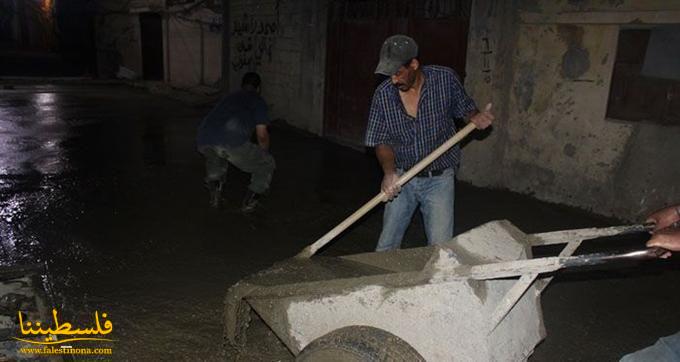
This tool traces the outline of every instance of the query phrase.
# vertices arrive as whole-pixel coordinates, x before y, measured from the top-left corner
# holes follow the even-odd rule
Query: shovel
[[[327,233],[312,244],[308,246],[295,256],[298,258],[308,258],[314,255],[318,250],[324,246],[359,219],[383,201],[386,196],[385,192],[381,192]],[[475,124],[470,123],[448,140],[419,162],[401,176],[397,182],[400,187],[407,183],[411,179],[444,153],[459,142],[476,128]]]

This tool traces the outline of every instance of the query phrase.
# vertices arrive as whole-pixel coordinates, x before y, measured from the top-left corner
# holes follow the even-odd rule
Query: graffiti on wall
[[[488,84],[491,83],[492,78],[491,69],[491,56],[493,53],[490,46],[489,37],[482,37],[482,52],[481,50],[482,57],[482,71],[484,74],[484,82]]]
[[[232,57],[232,67],[234,71],[239,71],[245,68],[250,69],[272,61],[272,51],[275,45],[276,39],[280,29],[279,14],[280,1],[275,1],[275,12],[274,16],[258,16],[246,13],[233,21],[231,34],[235,52]]]

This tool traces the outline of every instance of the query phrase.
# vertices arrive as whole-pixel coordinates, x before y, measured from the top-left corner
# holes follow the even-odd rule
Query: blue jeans
[[[410,223],[413,215],[418,206],[423,216],[425,232],[430,245],[448,241],[453,237],[454,217],[455,174],[453,168],[444,171],[442,175],[431,177],[414,177],[403,187],[399,195],[391,201],[386,203],[383,218],[383,228],[375,251],[385,251],[399,248],[404,234]]]

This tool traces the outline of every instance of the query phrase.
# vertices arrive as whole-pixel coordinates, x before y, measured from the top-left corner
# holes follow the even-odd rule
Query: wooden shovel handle
[[[295,256],[299,258],[308,258],[312,256],[321,248],[371,210],[377,205],[380,204],[386,195],[384,192],[381,192],[373,198],[331,230],[312,244],[308,246]],[[402,175],[397,182],[398,186],[402,186],[436,159],[460,141],[475,129],[475,124],[469,123],[452,137]]]

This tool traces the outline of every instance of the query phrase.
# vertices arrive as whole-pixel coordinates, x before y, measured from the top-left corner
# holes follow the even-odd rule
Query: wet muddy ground
[[[123,86],[51,85],[18,85],[0,90],[0,264],[41,263],[46,267],[45,284],[52,304],[75,323],[91,324],[93,310],[107,311],[114,326],[114,360],[221,360],[223,300],[227,287],[247,275],[293,255],[341,221],[378,191],[380,172],[373,157],[279,125],[272,128],[272,151],[278,166],[270,195],[255,214],[246,216],[236,212],[247,185],[247,176],[231,168],[223,210],[211,209],[202,183],[203,163],[194,146],[195,129],[206,110]],[[680,273],[676,259],[619,266],[605,270],[561,274],[542,297],[548,337],[537,349],[532,361],[617,360],[621,355],[650,344],[660,337],[680,330]],[[510,192],[480,189],[459,183],[457,191],[456,233],[490,220],[508,219],[527,232],[618,224],[616,220],[600,218],[569,208],[543,203]],[[371,251],[380,232],[381,211],[374,211],[322,252],[327,256]],[[422,225],[416,220],[405,238],[404,247],[423,246]],[[638,237],[603,245],[607,248],[642,246],[644,238]]]

